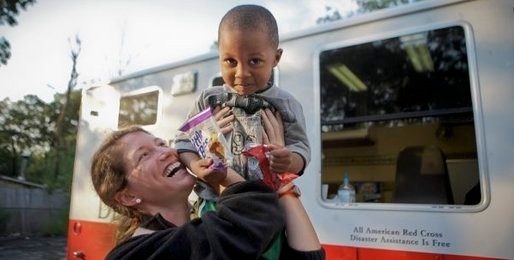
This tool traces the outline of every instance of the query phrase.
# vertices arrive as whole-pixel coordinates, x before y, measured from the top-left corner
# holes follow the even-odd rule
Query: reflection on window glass
[[[323,24],[341,20],[345,20],[350,19],[367,14],[386,9],[398,8],[403,6],[415,4],[418,2],[424,1],[426,0],[354,0],[350,1],[335,1],[329,4],[326,0],[324,3],[325,9],[324,15],[320,17],[316,20],[316,24]]]
[[[322,181],[327,191],[324,195],[328,201],[338,202],[337,190],[346,172],[356,191],[356,202],[440,204],[476,204],[481,200],[480,191],[474,195],[473,188],[479,183],[476,145],[465,34],[462,27],[455,26],[373,41],[361,44],[326,50],[320,53],[321,130],[322,134],[323,170]]]
[[[153,91],[146,93],[141,94],[126,96],[122,97],[120,101],[120,107],[119,114],[118,127],[121,127],[133,125],[151,125],[156,123],[157,117],[158,99],[159,91]]]

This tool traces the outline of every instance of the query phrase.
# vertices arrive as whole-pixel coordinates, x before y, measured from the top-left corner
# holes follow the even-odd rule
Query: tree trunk
[[[60,174],[60,165],[63,161],[63,155],[66,151],[64,136],[65,117],[68,109],[70,96],[73,89],[77,83],[77,79],[79,75],[76,70],[77,61],[80,53],[81,47],[81,43],[80,39],[77,34],[75,37],[76,46],[71,48],[72,69],[68,83],[63,105],[61,109],[58,117],[56,121],[55,138],[55,149],[56,153],[54,173],[53,180],[54,178],[54,182]]]

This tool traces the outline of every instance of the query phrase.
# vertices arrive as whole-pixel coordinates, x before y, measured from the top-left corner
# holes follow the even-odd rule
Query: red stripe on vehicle
[[[76,220],[70,220],[68,226],[67,249],[67,259],[85,259],[89,260],[104,259],[108,252],[114,247],[115,243],[116,225],[111,223],[106,223]]]
[[[411,260],[492,260],[496,258],[479,257],[471,256],[452,255],[432,253],[425,253],[382,249],[360,248],[336,245],[331,245],[325,244],[322,245],[325,250],[327,260],[374,260],[378,259]]]

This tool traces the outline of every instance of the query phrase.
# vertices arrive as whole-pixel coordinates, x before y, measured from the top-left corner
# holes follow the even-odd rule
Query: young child
[[[285,133],[285,147],[271,145],[269,155],[271,170],[278,173],[289,172],[301,175],[310,158],[310,150],[305,130],[305,121],[300,103],[290,94],[280,89],[271,82],[272,71],[280,60],[283,50],[278,48],[279,41],[277,24],[274,17],[268,10],[260,6],[252,5],[242,5],[229,10],[221,20],[218,31],[219,59],[222,76],[225,84],[205,89],[198,98],[195,106],[188,116],[192,116],[209,107],[214,108],[219,122],[229,123],[225,136],[233,154],[233,162],[229,162],[229,166],[248,180],[255,179],[262,179],[262,173],[257,162],[252,157],[247,158],[242,154],[243,150],[251,144],[261,144],[263,135],[261,121],[263,109],[268,108],[278,112],[283,120]],[[182,161],[195,173],[196,168],[194,164],[199,158],[187,136],[180,135],[176,137],[175,146],[179,153]],[[195,191],[201,199],[215,201],[218,195],[213,188],[200,182]]]

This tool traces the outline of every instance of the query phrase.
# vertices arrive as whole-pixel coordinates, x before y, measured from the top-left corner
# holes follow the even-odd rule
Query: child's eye
[[[258,65],[262,63],[263,61],[261,59],[257,59],[257,58],[255,59],[251,59],[250,62],[251,65]]]
[[[225,62],[227,65],[233,66],[237,64],[237,62],[235,60],[231,59],[226,59]]]

